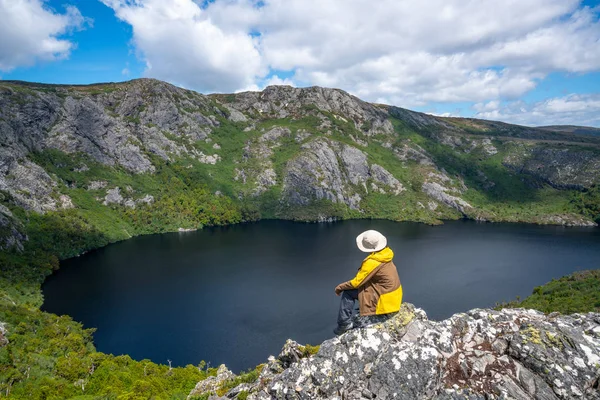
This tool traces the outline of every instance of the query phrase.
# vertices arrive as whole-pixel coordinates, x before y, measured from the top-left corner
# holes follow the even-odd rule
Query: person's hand
[[[342,285],[338,285],[337,287],[336,285],[335,292],[337,296],[341,296],[339,295],[344,291],[340,289],[340,286]]]

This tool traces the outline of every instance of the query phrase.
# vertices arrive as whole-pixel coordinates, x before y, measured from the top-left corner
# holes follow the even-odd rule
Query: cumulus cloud
[[[572,94],[562,97],[552,98],[530,104],[520,101],[509,102],[502,105],[498,102],[492,101],[484,104],[479,103],[474,106],[477,112],[475,117],[484,119],[501,120],[518,124],[532,126],[555,125],[571,125],[600,126],[600,94]]]
[[[152,76],[202,91],[232,91],[253,85],[257,78],[265,75],[266,71],[254,39],[247,31],[247,26],[244,21],[219,25],[212,21],[209,13],[196,3],[190,0],[102,0],[104,4],[114,9],[116,16],[133,27],[133,42],[139,53],[146,63],[146,74]],[[244,11],[244,4],[239,4],[238,13]],[[231,19],[236,22],[235,15]]]
[[[77,8],[73,6],[67,6],[65,14],[60,14],[46,7],[41,0],[0,0],[0,59],[0,71],[8,72],[19,66],[29,66],[39,60],[50,61],[67,58],[76,44],[61,37],[75,30],[83,28],[91,23],[90,19],[83,17]]]
[[[531,90],[551,71],[583,73],[600,69],[600,8],[582,7],[579,0],[482,0],[466,2],[462,0],[399,1],[395,0],[217,0],[213,2],[186,0],[101,0],[114,9],[117,16],[133,26],[134,44],[147,65],[146,74],[204,91],[233,91],[246,88],[257,88],[270,79],[270,70],[293,71],[293,78],[285,83],[339,87],[368,100],[391,103],[408,107],[425,105],[430,102],[483,102],[493,100],[514,100]]]
[[[283,85],[295,87],[296,85],[294,81],[292,79],[288,78],[281,78],[277,75],[272,75],[264,84],[265,87],[271,85]]]
[[[401,1],[390,0],[370,1],[269,0],[262,11],[260,27],[266,32],[261,41],[264,60],[273,68],[296,69],[296,80],[314,84],[344,88],[366,99],[376,99],[406,106],[420,106],[432,101],[441,102],[480,101],[488,99],[515,99],[532,89],[551,71],[585,72],[600,69],[600,28],[597,9],[580,8],[577,0],[475,1],[466,2],[461,0]]]

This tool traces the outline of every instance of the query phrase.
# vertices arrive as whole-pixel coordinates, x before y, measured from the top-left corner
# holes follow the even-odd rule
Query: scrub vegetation
[[[558,312],[565,314],[593,312],[600,312],[600,270],[589,270],[576,272],[570,275],[556,279],[534,289],[531,295],[523,300],[518,299],[513,301],[499,304],[495,309],[510,308],[530,308],[539,310],[545,313]]]

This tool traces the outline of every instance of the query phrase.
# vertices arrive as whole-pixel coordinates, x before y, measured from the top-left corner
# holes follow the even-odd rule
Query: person
[[[356,239],[357,246],[361,251],[370,253],[363,261],[356,275],[353,279],[338,285],[335,289],[335,294],[341,297],[337,323],[338,325],[334,330],[335,335],[340,335],[353,327],[352,321],[355,301],[358,300],[360,316],[366,316],[388,314],[399,311],[402,300],[402,288],[396,267],[393,262],[394,253],[387,245],[387,238],[379,232],[374,230],[369,230],[360,234]]]

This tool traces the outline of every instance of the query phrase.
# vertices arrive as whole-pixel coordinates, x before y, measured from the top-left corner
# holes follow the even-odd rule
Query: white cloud
[[[403,1],[389,0],[371,1],[269,0],[262,11],[260,26],[265,32],[261,42],[265,62],[273,68],[296,69],[296,79],[313,84],[340,87],[369,100],[381,100],[405,106],[417,106],[432,102],[483,101],[493,99],[514,99],[531,90],[551,71],[585,72],[600,69],[600,26],[597,19],[597,10],[579,7],[578,0],[468,1],[457,0]]]
[[[8,72],[19,66],[31,66],[38,60],[45,61],[51,61],[67,58],[76,44],[61,37],[75,29],[81,29],[92,21],[82,16],[75,6],[67,6],[65,14],[59,14],[48,8],[39,0],[0,0],[0,52],[0,71]]]
[[[265,75],[267,71],[264,67],[254,39],[245,30],[246,24],[239,22],[242,27],[237,27],[230,23],[220,27],[212,21],[209,14],[197,4],[190,0],[101,0],[108,6],[114,9],[118,18],[130,24],[133,28],[133,41],[140,55],[146,62],[146,74],[158,78],[203,91],[218,91],[227,92],[252,85],[258,77]],[[240,4],[240,11],[245,8]]]
[[[148,75],[204,91],[228,91],[260,87],[271,70],[293,71],[295,84],[318,85],[342,88],[367,100],[391,103],[407,107],[424,105],[430,102],[486,102],[492,100],[514,100],[531,90],[549,73],[554,71],[583,73],[600,70],[600,26],[597,8],[582,7],[579,0],[480,0],[476,1],[450,0],[405,0],[266,0],[260,4],[255,0],[218,0],[202,7],[194,0],[101,0],[114,9],[118,17],[133,26],[135,46],[146,61]]]
[[[531,104],[519,100],[502,105],[496,103],[479,104],[474,107],[478,112],[474,117],[493,120],[501,120],[518,124],[533,126],[554,125],[571,125],[600,126],[600,94],[573,94],[562,97],[552,98]]]
[[[286,78],[282,79],[278,75],[274,75],[268,79],[264,84],[264,87],[272,85],[285,85],[289,86],[296,87],[296,86],[295,82],[291,79],[290,78]]]
[[[261,89],[270,84],[317,85],[342,88],[366,100],[408,107],[425,107],[432,103],[475,103],[474,109],[480,117],[504,119],[529,124],[545,123],[542,118],[554,121],[572,119],[572,123],[600,124],[591,113],[597,101],[594,95],[557,98],[534,104],[516,101],[552,72],[583,74],[600,70],[600,7],[584,7],[580,0],[429,0],[425,2],[418,0],[219,0],[206,3],[200,0],[100,0],[114,10],[116,17],[132,26],[134,50],[146,65],[146,75],[205,92],[226,92]],[[68,57],[76,44],[64,36],[90,23],[74,6],[67,6],[62,14],[50,9],[44,0],[0,0],[0,72],[8,72],[15,68]],[[291,78],[280,79],[276,71],[292,72]],[[121,73],[129,75],[129,65]]]

